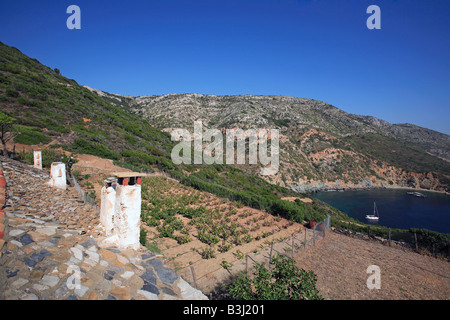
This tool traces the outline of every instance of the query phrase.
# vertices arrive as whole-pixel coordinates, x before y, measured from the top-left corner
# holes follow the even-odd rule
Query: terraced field
[[[271,244],[277,244],[272,247],[273,252],[281,252],[292,249],[284,243],[296,233],[296,239],[304,239],[304,227],[300,224],[279,217],[275,217],[263,211],[247,207],[238,202],[233,202],[183,185],[173,180],[163,177],[149,177],[142,180],[142,226],[146,233],[147,246],[155,250],[156,246],[168,261],[183,277],[199,287],[206,293],[213,289],[217,283],[225,280],[231,275],[245,268],[246,255],[251,253],[251,259],[258,262],[267,261]],[[299,241],[295,246],[301,246]],[[193,275],[194,269],[195,281]]]

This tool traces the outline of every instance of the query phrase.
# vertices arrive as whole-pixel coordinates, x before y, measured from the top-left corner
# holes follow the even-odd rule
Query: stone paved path
[[[171,299],[202,300],[208,298],[199,291],[193,288],[174,271],[166,266],[161,257],[143,247],[139,250],[120,250],[116,248],[103,248],[99,246],[98,213],[80,200],[72,187],[65,191],[53,188],[47,185],[49,178],[47,173],[18,162],[0,157],[1,165],[7,185],[5,194],[0,182],[0,226],[0,299],[11,300],[68,300],[72,299],[113,300],[145,300]]]

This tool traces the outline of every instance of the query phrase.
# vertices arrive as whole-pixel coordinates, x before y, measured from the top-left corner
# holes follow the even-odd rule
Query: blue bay
[[[363,190],[339,192],[318,192],[313,194],[314,197],[340,210],[353,218],[365,223],[368,223],[364,216],[373,213],[373,204],[376,202],[380,219],[377,224],[388,227],[404,229],[415,228],[421,228],[444,233],[450,233],[450,196],[444,194],[432,192],[421,192],[426,198],[415,197],[406,193],[412,190],[394,189],[376,189],[372,190]]]

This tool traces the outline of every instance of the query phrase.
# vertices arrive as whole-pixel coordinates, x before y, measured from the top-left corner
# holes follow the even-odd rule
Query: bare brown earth
[[[97,169],[103,171],[131,171],[131,170],[120,167],[114,165],[112,160],[100,158],[96,156],[84,154],[78,154],[77,157],[78,162],[73,165],[74,169],[78,168],[83,169]]]
[[[307,203],[312,203],[313,201],[312,199],[308,198],[289,197],[285,197],[280,199],[292,202],[296,202],[294,201],[298,199],[301,201]]]
[[[313,270],[318,277],[317,286],[324,298],[334,300],[365,300],[369,299],[382,300],[430,300],[434,299],[443,300],[450,300],[450,262],[423,255],[407,250],[387,246],[374,242],[353,238],[329,231],[326,238],[313,247],[298,256],[296,260],[298,266],[307,270]],[[370,275],[366,271],[370,265],[376,265],[380,267],[381,275],[381,289],[368,290],[366,283]]]

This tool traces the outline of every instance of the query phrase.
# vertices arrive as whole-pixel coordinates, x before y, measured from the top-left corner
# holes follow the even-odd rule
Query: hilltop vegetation
[[[129,113],[123,99],[119,100],[101,97],[57,72],[24,55],[16,49],[0,43],[0,101],[3,111],[15,119],[15,130],[21,133],[13,140],[18,143],[35,145],[40,143],[46,144],[51,142],[70,152],[91,154],[115,160],[119,163],[129,166],[134,166],[151,169],[152,165],[160,166],[164,168],[171,167],[167,156],[172,146],[169,135],[151,126],[145,121],[136,116]]]

